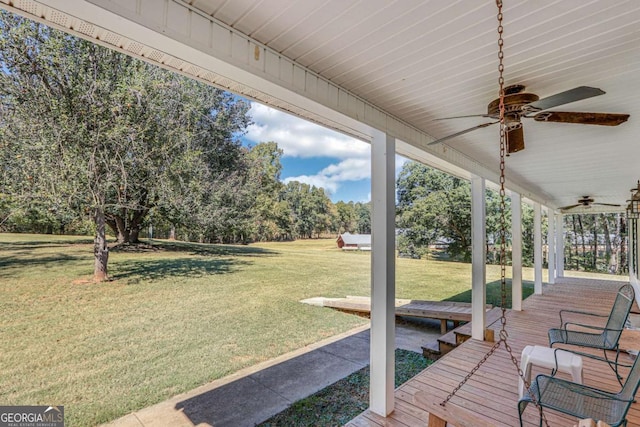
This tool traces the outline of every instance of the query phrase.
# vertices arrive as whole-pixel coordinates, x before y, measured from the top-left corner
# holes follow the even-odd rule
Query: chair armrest
[[[580,327],[594,330],[604,332],[621,332],[624,330],[622,329],[613,329],[602,327],[595,326],[570,322],[566,322],[562,329],[566,330],[565,331],[565,332],[569,332],[568,326],[572,325]],[[572,330],[571,332],[577,332]]]
[[[562,327],[564,326],[563,317],[563,313],[568,313],[584,315],[588,316],[604,318],[608,317],[608,315],[604,315],[595,313],[588,312],[575,310],[560,310],[559,313],[560,320],[561,326]]]

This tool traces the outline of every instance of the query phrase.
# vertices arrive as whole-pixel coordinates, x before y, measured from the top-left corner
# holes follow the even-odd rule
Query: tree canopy
[[[106,279],[108,252],[103,231],[108,225],[121,243],[137,240],[139,232],[150,210],[158,210],[172,223],[201,222],[206,219],[205,211],[227,192],[235,192],[229,186],[237,172],[243,168],[240,143],[238,137],[250,122],[247,103],[230,94],[163,70],[141,61],[28,20],[3,12],[0,16],[0,97],[3,118],[0,124],[0,136],[3,146],[3,180],[8,187],[0,193],[13,195],[10,202],[35,215],[55,218],[62,228],[71,221],[90,211],[96,226],[96,280]]]

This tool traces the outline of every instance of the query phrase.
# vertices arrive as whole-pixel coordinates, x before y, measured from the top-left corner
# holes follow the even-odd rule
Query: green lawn
[[[366,319],[330,310],[300,304],[299,300],[315,296],[369,295],[370,281],[370,253],[341,252],[332,240],[319,240],[234,246],[183,244],[154,241],[163,249],[136,253],[111,252],[109,273],[113,281],[102,284],[87,284],[81,280],[92,277],[92,239],[85,237],[0,234],[0,340],[3,344],[0,354],[0,403],[5,404],[65,405],[68,426],[93,425],[111,420],[246,367],[365,323]],[[397,296],[401,298],[428,299],[465,299],[469,296],[470,265],[447,262],[397,259]],[[493,282],[499,279],[499,268],[488,267],[488,280]],[[525,279],[532,279],[531,270],[525,270]]]

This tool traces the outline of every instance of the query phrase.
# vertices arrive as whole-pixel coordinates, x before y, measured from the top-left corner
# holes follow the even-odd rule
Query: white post
[[[550,208],[547,209],[548,227],[547,239],[548,247],[547,255],[548,261],[548,284],[555,284],[555,226],[555,216]]]
[[[511,199],[512,225],[512,310],[522,311],[522,298],[523,294],[522,285],[522,218],[521,197],[519,193],[511,192]]]
[[[556,219],[555,223],[556,235],[556,277],[560,278],[564,277],[564,226],[563,215],[559,213],[555,215]]]
[[[484,340],[484,333],[486,321],[486,314],[485,310],[486,300],[486,216],[485,179],[477,176],[472,176],[471,181],[472,220],[471,221],[472,243],[472,338],[479,340]]]
[[[636,223],[640,221],[636,221],[631,219],[627,219],[627,228],[628,232],[627,247],[628,267],[630,275],[634,275],[638,278],[637,269],[635,262],[637,250],[637,239],[638,239]]]
[[[394,410],[395,344],[395,139],[382,132],[376,132],[371,145],[372,230],[371,289],[370,370],[370,410],[384,418]]]
[[[638,256],[638,252],[640,252],[640,220],[637,219],[632,222],[635,226],[634,228],[633,241],[634,239],[633,246],[633,271],[636,277],[640,278],[640,268],[638,268],[638,259],[640,259]]]
[[[540,203],[536,202],[534,204],[534,228],[533,232],[534,236],[534,294],[542,294],[542,238],[541,215],[541,207]]]

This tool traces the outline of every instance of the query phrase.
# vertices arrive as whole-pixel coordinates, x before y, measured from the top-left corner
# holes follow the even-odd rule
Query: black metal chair
[[[543,408],[552,409],[579,418],[590,418],[596,421],[603,421],[612,427],[621,426],[626,426],[626,416],[640,384],[640,357],[636,359],[619,393],[613,393],[546,375],[538,375],[529,389],[518,403],[520,426],[523,426],[522,414],[529,402],[537,402],[539,406],[540,420],[540,426],[542,426],[542,416]]]
[[[585,312],[569,310],[560,310],[560,316],[561,328],[551,328],[548,333],[550,347],[560,344],[603,350],[604,357],[591,354],[564,347],[561,349],[586,357],[607,362],[616,375],[618,380],[622,386],[622,378],[618,372],[618,366],[629,367],[631,365],[619,363],[620,348],[618,343],[631,309],[635,296],[633,288],[630,284],[625,284],[618,291],[613,305],[604,327],[562,321],[563,313],[575,313],[587,316],[604,318],[608,316]],[[615,351],[615,360],[611,360],[608,356],[607,351]],[[575,326],[593,331],[589,332],[582,330],[574,330]]]

